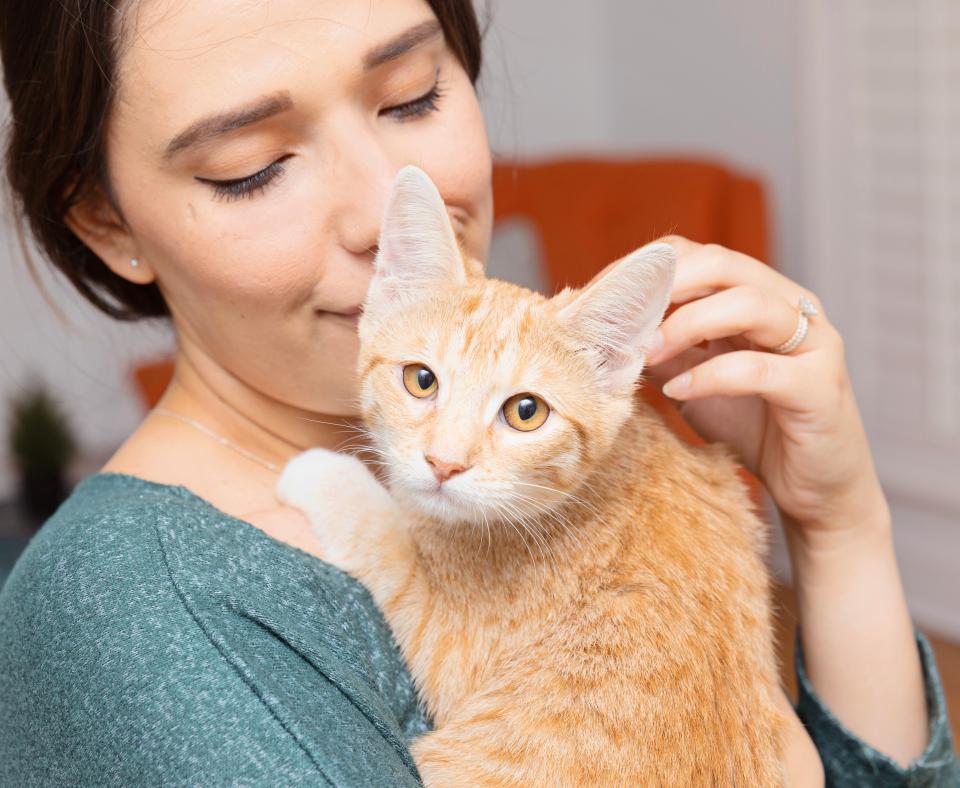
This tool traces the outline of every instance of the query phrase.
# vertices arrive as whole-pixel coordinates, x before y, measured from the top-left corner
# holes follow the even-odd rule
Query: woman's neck
[[[173,377],[158,406],[195,420],[231,443],[280,468],[295,455],[310,448],[321,447],[334,450],[348,446],[359,449],[359,418],[350,416],[332,416],[290,405],[272,398],[252,388],[221,367],[206,361],[204,357],[180,352],[177,357]]]

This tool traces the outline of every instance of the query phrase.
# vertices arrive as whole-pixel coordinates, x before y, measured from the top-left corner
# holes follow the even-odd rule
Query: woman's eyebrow
[[[293,107],[292,98],[286,90],[261,98],[245,106],[211,115],[196,121],[174,137],[166,146],[163,158],[167,161],[186,149],[203,144],[218,136],[268,118]],[[398,58],[442,32],[439,22],[433,17],[413,26],[386,42],[369,51],[363,58],[363,71],[369,71]]]
[[[292,99],[288,91],[282,91],[261,98],[245,106],[208,116],[193,123],[173,138],[166,147],[163,159],[168,160],[184,150],[207,142],[220,135],[268,118],[293,107]]]
[[[431,18],[409,28],[392,39],[368,52],[363,59],[363,65],[364,71],[369,71],[399,57],[442,32],[440,24],[436,18]]]

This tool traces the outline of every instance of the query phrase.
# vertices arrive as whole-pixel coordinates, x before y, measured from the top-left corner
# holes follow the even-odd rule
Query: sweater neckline
[[[324,568],[333,568],[342,573],[337,567],[316,555],[271,536],[250,522],[225,512],[208,500],[198,495],[185,486],[156,482],[126,473],[111,471],[100,471],[83,479],[77,486],[96,486],[100,484],[134,486],[155,494],[173,495],[205,509],[221,519],[235,524],[240,528],[248,532],[252,538],[267,542],[280,549],[291,554],[300,556],[313,563]]]

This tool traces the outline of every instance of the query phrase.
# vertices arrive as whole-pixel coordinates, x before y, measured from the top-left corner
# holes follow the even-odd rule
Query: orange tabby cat
[[[582,291],[566,290],[549,299],[507,283],[487,279],[459,248],[439,193],[424,173],[410,166],[399,173],[384,218],[374,277],[359,327],[361,349],[358,370],[363,412],[389,483],[389,493],[355,457],[315,448],[291,460],[278,483],[279,498],[307,512],[330,561],[365,583],[386,616],[436,728],[412,746],[426,786],[770,786],[783,784],[782,741],[784,719],[774,699],[778,689],[766,574],[760,557],[765,537],[728,451],[719,445],[695,449],[683,443],[634,395],[648,343],[667,306],[676,263],[671,246],[653,243],[629,255]]]

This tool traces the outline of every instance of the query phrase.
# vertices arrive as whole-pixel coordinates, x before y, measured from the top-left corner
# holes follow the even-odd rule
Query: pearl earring
[[[137,267],[139,264],[139,260],[136,258],[131,258],[130,261],[130,265],[133,267]]]

